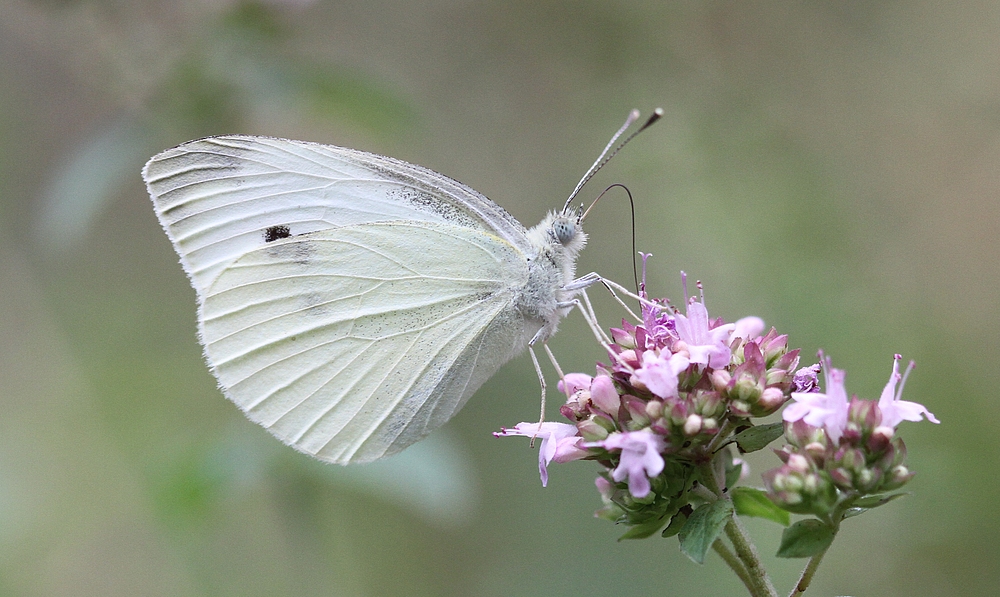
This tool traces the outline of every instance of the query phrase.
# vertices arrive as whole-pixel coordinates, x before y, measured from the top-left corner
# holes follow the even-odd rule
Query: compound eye
[[[576,237],[576,227],[570,219],[566,218],[557,218],[552,224],[552,232],[556,239],[564,246],[570,243]]]

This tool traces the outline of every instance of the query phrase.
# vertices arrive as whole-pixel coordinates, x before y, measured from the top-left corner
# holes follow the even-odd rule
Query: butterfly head
[[[554,274],[558,284],[564,284],[573,279],[577,257],[586,244],[587,236],[582,227],[582,210],[567,210],[550,212],[540,223],[527,232],[527,237],[538,252],[529,260],[537,265],[546,264]]]
[[[548,243],[554,246],[561,247],[574,259],[586,244],[587,236],[583,231],[582,224],[583,207],[581,206],[576,210],[568,209],[561,212],[552,212],[543,220],[539,227],[544,229]]]

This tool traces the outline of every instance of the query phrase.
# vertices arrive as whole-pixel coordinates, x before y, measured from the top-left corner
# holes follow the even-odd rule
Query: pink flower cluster
[[[547,464],[586,458],[605,465],[604,479],[633,500],[649,500],[672,484],[666,476],[688,468],[712,458],[713,441],[755,418],[775,413],[795,392],[804,392],[816,387],[816,368],[807,368],[796,373],[800,351],[787,349],[787,337],[772,329],[763,336],[764,321],[752,316],[732,323],[710,318],[703,301],[690,299],[683,314],[675,310],[665,301],[644,303],[641,324],[634,325],[624,320],[620,328],[611,329],[610,364],[598,364],[595,376],[578,373],[567,374],[558,387],[568,398],[559,411],[570,423],[522,423],[495,435],[536,437],[542,440],[538,463],[543,484],[547,482]]]
[[[799,349],[788,349],[787,337],[753,316],[730,323],[710,317],[702,296],[685,300],[683,313],[665,301],[649,301],[642,290],[641,322],[610,329],[610,342],[601,340],[610,362],[597,364],[595,375],[569,373],[557,386],[568,398],[559,411],[568,422],[521,423],[495,435],[540,438],[539,471],[544,486],[548,480],[548,464],[583,459],[595,461],[603,467],[595,483],[604,505],[596,515],[631,527],[624,537],[637,539],[657,532],[680,533],[691,524],[702,524],[695,514],[710,503],[724,498],[746,470],[733,453],[759,451],[784,434],[789,444],[775,451],[782,465],[762,474],[766,491],[746,487],[740,494],[789,512],[817,515],[822,521],[840,521],[851,509],[872,508],[894,498],[883,493],[899,488],[914,475],[905,465],[906,448],[894,432],[901,421],[939,420],[921,404],[902,400],[902,392],[913,363],[901,374],[896,354],[890,378],[877,402],[848,397],[843,374],[820,352],[820,363],[799,368]],[[782,424],[760,421],[785,406]],[[737,514],[742,506],[734,499]]]
[[[906,449],[901,438],[894,437],[896,428],[903,420],[940,422],[921,404],[902,400],[901,396],[905,381],[913,367],[912,360],[902,376],[899,371],[900,356],[896,354],[890,378],[877,402],[848,397],[844,383],[845,371],[833,368],[830,359],[821,355],[825,377],[825,392],[792,392],[793,401],[783,412],[787,445],[775,452],[784,464],[780,467],[766,472],[763,476],[771,501],[792,512],[826,514],[846,499],[897,489],[914,476],[904,464]]]

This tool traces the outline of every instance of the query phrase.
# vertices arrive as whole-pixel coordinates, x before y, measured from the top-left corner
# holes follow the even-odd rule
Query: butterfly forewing
[[[281,230],[281,235],[292,236],[343,226],[379,221],[408,220],[445,223],[492,233],[527,253],[524,227],[504,210],[474,190],[434,171],[387,157],[339,147],[265,137],[227,136],[191,141],[157,155],[145,167],[143,174],[160,220],[178,252],[196,290],[201,294],[226,267],[244,254],[267,243],[270,231]]]
[[[515,297],[527,280],[527,265],[520,250],[493,234],[453,224],[411,221],[357,224],[280,239],[250,251],[227,266],[201,297],[202,338],[208,359],[227,396],[280,439],[324,460],[343,463],[367,461],[402,450],[448,420],[499,366],[521,351],[539,326],[526,323],[515,305]]]

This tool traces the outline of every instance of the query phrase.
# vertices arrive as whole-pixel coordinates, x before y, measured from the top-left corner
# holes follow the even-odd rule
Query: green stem
[[[734,572],[740,579],[751,594],[755,596],[754,586],[750,578],[747,573],[746,569],[738,558],[720,538],[713,543],[712,548]]]
[[[722,428],[711,441],[708,445],[706,449],[708,453],[713,454],[718,450],[718,446],[725,441],[728,441],[730,432],[737,426],[731,419],[727,419],[723,424]]]
[[[808,588],[822,560],[829,548],[812,557],[803,571],[797,583],[789,595],[789,597],[797,597],[803,594]],[[834,536],[839,530],[840,522],[842,522],[844,514],[852,500],[844,500],[829,516],[827,523],[830,524],[834,531]]]
[[[764,568],[754,545],[750,540],[746,531],[738,517],[735,513],[725,526],[725,531],[733,545],[737,555],[746,567],[748,575],[758,592],[754,594],[770,597],[778,597],[778,594]]]
[[[749,537],[738,516],[734,513],[731,519],[726,523],[725,532],[732,543],[737,556],[745,568],[749,582],[748,588],[754,597],[778,597],[777,592],[763,567],[759,555]],[[701,482],[720,499],[731,501],[730,495],[720,489],[720,484],[711,461],[701,465]]]
[[[805,592],[808,588],[814,575],[818,568],[820,563],[826,552],[826,550],[816,555],[811,558],[791,593],[790,592],[789,597],[797,597]]]

